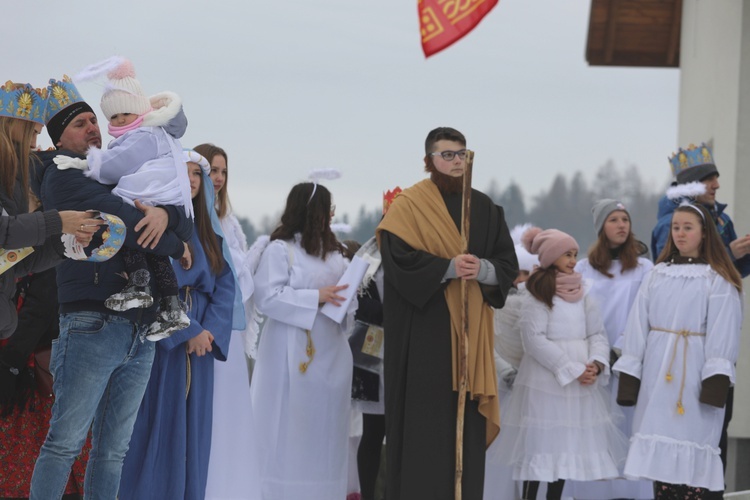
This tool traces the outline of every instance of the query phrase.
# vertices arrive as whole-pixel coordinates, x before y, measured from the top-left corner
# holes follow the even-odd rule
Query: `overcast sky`
[[[464,132],[475,153],[474,187],[485,189],[493,177],[503,189],[513,178],[528,198],[549,187],[555,173],[582,170],[588,178],[610,158],[620,169],[635,163],[645,179],[661,185],[669,178],[667,157],[676,149],[679,69],[589,67],[584,60],[590,0],[502,0],[473,32],[449,48],[425,61],[420,44],[416,0],[381,0],[375,3],[353,0],[218,0],[213,2],[134,0],[112,4],[91,0],[75,0],[28,21],[28,5],[17,1],[7,5],[3,33],[2,78],[44,86],[49,78],[75,74],[87,65],[117,54],[130,58],[148,95],[169,89],[181,95],[190,124],[182,145],[188,147],[210,141],[228,150],[230,196],[236,211],[256,222],[281,210],[291,185],[304,180],[311,169],[333,167],[342,170],[343,178],[326,183],[334,195],[338,213],[356,214],[360,206],[380,207],[382,192],[397,185],[405,187],[423,178],[423,142],[428,131],[437,126],[452,126]],[[102,87],[89,83],[78,87],[98,114]],[[104,121],[102,128],[105,145],[109,140]],[[40,144],[52,145],[46,134]]]

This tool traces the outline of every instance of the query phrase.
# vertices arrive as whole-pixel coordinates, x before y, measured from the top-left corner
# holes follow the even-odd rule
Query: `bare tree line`
[[[513,179],[503,190],[494,178],[484,192],[505,209],[506,220],[510,228],[518,224],[531,223],[543,228],[556,228],[569,233],[577,240],[584,254],[595,239],[591,209],[595,201],[604,198],[612,198],[623,202],[631,215],[633,231],[639,239],[648,245],[652,228],[656,225],[657,203],[667,187],[666,181],[663,185],[650,186],[644,182],[635,164],[620,170],[611,160],[599,168],[590,183],[579,170],[569,177],[561,172],[554,177],[549,188],[531,198],[531,203],[527,204],[521,188]],[[370,238],[381,218],[381,209],[361,205],[354,223],[349,214],[343,214],[339,222],[348,223],[352,229],[348,234],[338,233],[339,238],[363,242]],[[250,244],[261,234],[270,234],[277,221],[266,215],[257,229],[246,217],[238,217]]]

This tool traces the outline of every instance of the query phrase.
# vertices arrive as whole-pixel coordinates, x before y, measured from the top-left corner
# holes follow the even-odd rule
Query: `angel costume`
[[[206,500],[224,500],[245,498],[251,488],[250,477],[246,472],[251,446],[251,438],[252,430],[249,424],[251,408],[250,399],[250,388],[243,336],[246,330],[234,330],[231,335],[226,363],[215,364],[214,375],[213,417],[211,455],[209,461]],[[220,222],[225,242],[229,248],[244,306],[243,312],[247,317],[246,326],[250,327],[251,298],[254,290],[247,240],[236,216],[230,211]]]
[[[624,459],[627,446],[626,438],[617,428],[610,413],[605,389],[609,376],[609,347],[596,304],[588,294],[574,302],[568,302],[555,295],[552,309],[529,294],[525,296],[520,315],[520,330],[525,351],[507,404],[498,446],[514,469],[513,476],[516,480],[554,482],[560,479],[591,480],[618,477],[618,464]],[[594,385],[583,385],[577,380],[588,364],[599,361],[604,367]]]
[[[300,244],[301,237],[298,233],[293,241],[273,240],[265,249],[254,277],[256,306],[261,313],[267,316],[260,342],[251,388],[253,427],[253,448],[260,498],[267,500],[294,499],[329,500],[346,498],[351,385],[352,377],[352,356],[345,332],[357,306],[357,300],[352,300],[344,321],[340,325],[319,312],[319,288],[336,284],[348,266],[345,258],[338,252],[329,253],[324,259],[307,254]]]
[[[719,442],[725,408],[699,402],[703,381],[721,374],[734,383],[742,317],[741,298],[734,286],[705,264],[682,264],[660,263],[644,279],[628,319],[624,335],[622,356],[612,369],[641,380],[634,416],[633,435],[624,470],[627,477],[645,478],[676,485],[685,485],[717,491],[723,489],[724,484]]]
[[[610,346],[617,351],[621,350],[624,329],[631,308],[641,283],[645,276],[653,267],[653,263],[646,258],[638,257],[638,266],[623,273],[621,260],[613,259],[608,271],[612,276],[611,278],[594,269],[587,258],[577,262],[575,270],[583,275],[583,279],[591,282],[590,294],[598,303]],[[649,481],[632,481],[621,479],[614,480],[582,483],[576,482],[569,482],[564,490],[577,499],[587,499],[596,500],[606,498],[653,499],[653,484]],[[624,418],[620,422],[619,428],[629,438],[632,432],[633,408],[617,406],[616,400],[619,378],[616,374],[610,380],[607,388],[610,394],[609,404],[613,412],[624,412]]]

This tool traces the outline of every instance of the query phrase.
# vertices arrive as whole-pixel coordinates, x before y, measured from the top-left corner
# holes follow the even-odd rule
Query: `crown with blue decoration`
[[[16,83],[9,80],[0,89],[0,116],[2,116],[30,121],[44,125],[44,114],[47,102],[47,89],[34,89],[30,84]]]
[[[714,174],[718,175],[718,171],[715,165],[711,149],[705,143],[701,143],[699,147],[691,143],[687,149],[680,149],[669,158],[672,172],[678,184],[684,184],[696,181],[700,181]]]
[[[48,123],[57,113],[73,104],[84,101],[74,84],[69,76],[64,75],[61,81],[50,79],[47,89],[48,95],[48,101],[44,116],[44,122]]]

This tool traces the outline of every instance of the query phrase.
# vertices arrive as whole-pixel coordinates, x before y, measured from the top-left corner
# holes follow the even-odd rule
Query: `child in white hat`
[[[108,131],[116,139],[110,143],[107,150],[89,148],[86,160],[57,156],[55,161],[60,169],[75,168],[86,170],[85,174],[104,184],[117,184],[112,192],[134,207],[136,201],[153,206],[182,206],[188,218],[193,216],[189,181],[178,138],[184,134],[187,124],[179,96],[171,92],[164,92],[148,98],[144,94],[130,61],[116,57],[89,68],[88,76],[106,70],[109,82],[101,101],[102,110],[109,122]],[[150,307],[153,301],[149,285],[152,272],[161,297],[157,321],[151,325],[147,339],[155,341],[171,336],[172,332],[189,327],[189,320],[178,297],[178,284],[168,257],[148,254],[123,247],[122,251],[128,275],[127,285],[122,291],[109,297],[104,304],[110,309],[118,311]],[[189,252],[186,244],[184,258],[189,262]]]

